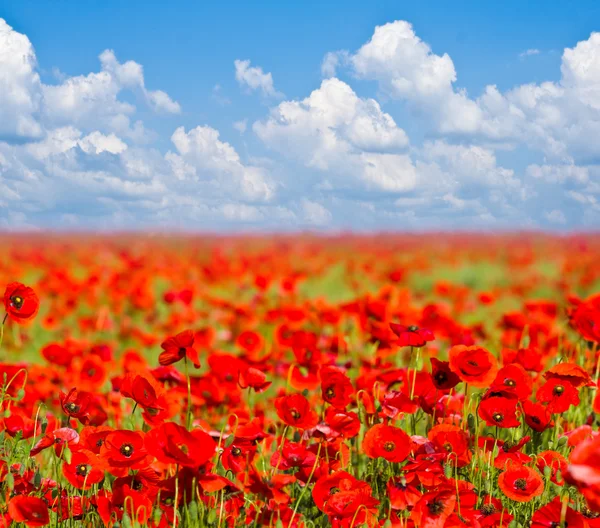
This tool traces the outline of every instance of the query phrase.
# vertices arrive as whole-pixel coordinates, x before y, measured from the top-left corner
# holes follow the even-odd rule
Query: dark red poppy
[[[40,302],[38,297],[33,289],[18,282],[14,282],[7,285],[4,295],[4,302],[6,313],[10,319],[19,324],[23,324],[32,320],[37,314],[39,310]]]
[[[8,511],[13,521],[19,523],[23,523],[29,527],[45,526],[50,523],[48,506],[45,501],[37,497],[18,495],[12,498],[8,504]]]
[[[390,323],[390,328],[398,337],[396,344],[402,347],[408,346],[413,347],[423,347],[428,341],[433,341],[435,337],[432,331],[424,328],[420,328],[414,325],[406,326],[394,323]]]
[[[60,392],[60,401],[62,409],[69,416],[81,420],[89,415],[92,397],[89,393],[72,388],[67,394]]]
[[[436,389],[446,391],[454,388],[461,380],[458,375],[451,370],[450,365],[447,361],[441,361],[436,358],[431,358],[432,373],[431,374],[433,383]]]
[[[191,330],[186,330],[174,336],[168,338],[160,345],[163,350],[159,357],[159,363],[164,366],[170,365],[179,361],[185,358],[189,359],[196,368],[200,368],[200,362],[198,353],[194,347],[194,332]]]
[[[276,398],[274,404],[280,419],[287,425],[300,429],[309,429],[315,426],[318,421],[318,415],[311,407],[307,399],[300,393]]]

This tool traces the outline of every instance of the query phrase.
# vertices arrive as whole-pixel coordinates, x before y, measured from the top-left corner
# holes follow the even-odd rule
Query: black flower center
[[[485,516],[494,515],[492,514],[496,513],[496,509],[494,505],[492,504],[487,504],[483,505],[480,511]]]
[[[517,489],[520,490],[525,490],[527,487],[527,483],[526,479],[522,478],[520,478],[516,480],[514,484]]]
[[[335,392],[334,387],[331,386],[327,388],[325,393],[327,397],[331,399],[331,398],[335,397]]]
[[[516,385],[516,384],[515,380],[508,378],[504,380],[505,387],[506,386],[511,387],[515,387]]]
[[[85,464],[81,464],[76,467],[76,474],[80,476],[87,476],[89,469],[89,467]]]
[[[241,455],[242,454],[242,450],[238,447],[233,447],[231,453],[232,451],[232,455],[236,457]]]
[[[21,296],[17,295],[15,295],[10,297],[11,303],[18,311],[22,308],[24,300]]]
[[[394,450],[395,448],[395,443],[391,441],[389,441],[384,444],[384,449],[386,452],[390,452]]]
[[[444,505],[441,501],[437,500],[435,500],[427,504],[427,506],[431,514],[435,516],[441,514],[444,509]]]
[[[128,458],[132,456],[134,449],[132,445],[130,444],[123,444],[120,448],[120,453],[124,456]]]
[[[492,417],[495,422],[500,423],[504,420],[504,415],[498,412],[492,416]]]
[[[418,326],[414,325],[412,325],[407,328],[407,330],[410,332],[417,332],[419,330]]]
[[[299,412],[295,409],[291,409],[290,412],[290,414],[294,420],[298,420],[300,417],[301,416]]]
[[[554,387],[553,391],[553,395],[558,396],[562,395],[565,391],[565,387],[561,385],[558,385]]]

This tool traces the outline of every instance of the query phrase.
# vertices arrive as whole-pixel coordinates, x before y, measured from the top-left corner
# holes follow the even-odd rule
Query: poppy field
[[[495,235],[380,235],[244,237],[139,236],[3,236],[0,275],[5,313],[0,335],[1,404],[0,427],[0,526],[129,527],[426,527],[600,527],[600,390],[600,236]]]

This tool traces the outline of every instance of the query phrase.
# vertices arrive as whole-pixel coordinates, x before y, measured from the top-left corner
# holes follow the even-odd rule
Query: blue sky
[[[399,229],[594,229],[600,226],[600,141],[600,84],[600,6],[597,2],[370,2],[365,1],[289,2],[165,2],[0,2],[0,178],[0,225],[6,229],[185,229],[194,230]]]

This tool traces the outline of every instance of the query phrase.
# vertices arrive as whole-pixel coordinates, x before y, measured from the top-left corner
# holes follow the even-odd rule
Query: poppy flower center
[[[480,511],[485,516],[494,515],[492,514],[496,513],[496,509],[494,505],[492,504],[487,504],[483,505]]]
[[[99,439],[96,443],[97,448],[98,447],[102,447],[102,446],[104,443],[103,439]]]
[[[34,510],[31,514],[33,518],[37,519],[41,518],[41,514],[39,512],[35,511]]]
[[[522,478],[518,478],[514,483],[515,487],[519,490],[525,490],[527,487],[527,483],[526,479]]]
[[[335,391],[333,387],[328,387],[325,394],[329,398],[333,398],[335,395]]]
[[[130,444],[125,444],[120,447],[120,453],[124,456],[128,458],[133,454],[134,449],[132,445]]]
[[[66,405],[67,410],[73,413],[76,412],[78,412],[80,410],[80,406],[79,406],[72,402],[71,402]]]
[[[499,413],[495,413],[492,417],[494,421],[499,423],[503,421],[504,418],[503,414]]]
[[[440,371],[435,374],[435,380],[439,383],[437,384],[442,384],[446,382],[448,378],[446,373],[442,371]]]
[[[184,347],[180,347],[178,350],[179,355],[183,355],[182,356],[186,355],[186,348]]]
[[[511,387],[515,387],[516,385],[516,384],[515,380],[508,378],[504,380],[505,387],[506,386]]]
[[[395,448],[395,443],[391,441],[389,441],[384,444],[384,450],[388,452],[390,452],[394,450]]]
[[[17,310],[21,310],[24,300],[21,296],[17,295],[13,295],[15,296],[10,297],[11,303]]]
[[[442,512],[444,508],[444,504],[440,501],[439,500],[435,500],[427,505],[429,510],[432,515],[438,515]]]
[[[414,325],[412,325],[407,328],[407,330],[410,332],[417,332],[419,330],[418,326]]]
[[[301,414],[295,409],[291,409],[290,412],[290,414],[294,420],[298,420],[300,418]]]
[[[84,464],[81,464],[76,467],[76,474],[80,476],[86,476],[88,473],[88,466]]]
[[[451,443],[449,442],[447,442],[443,444],[444,449],[449,453],[453,451],[453,447]]]
[[[232,450],[232,455],[238,457],[236,456],[240,456],[242,454],[242,450],[238,447],[234,447]]]
[[[564,386],[560,385],[558,385],[554,387],[553,391],[553,395],[558,396],[562,395],[563,394],[565,390]]]

